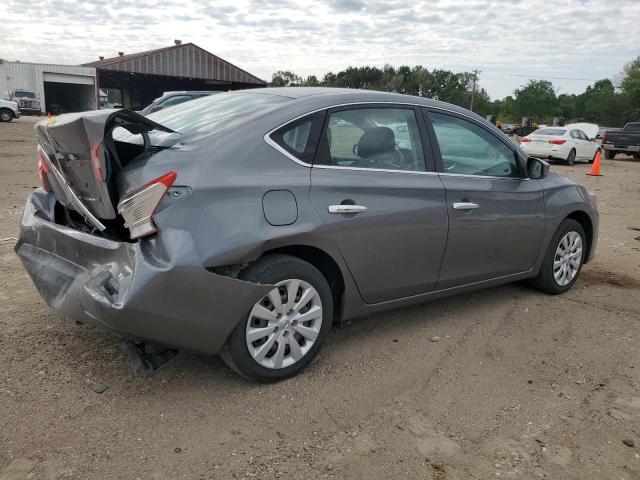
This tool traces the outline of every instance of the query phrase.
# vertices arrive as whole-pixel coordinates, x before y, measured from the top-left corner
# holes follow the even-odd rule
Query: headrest
[[[358,156],[365,158],[378,154],[392,152],[395,150],[395,136],[392,130],[387,127],[375,127],[365,132],[361,137],[358,143]]]

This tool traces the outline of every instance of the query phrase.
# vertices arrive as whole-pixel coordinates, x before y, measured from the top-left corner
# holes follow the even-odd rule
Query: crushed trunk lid
[[[117,192],[115,188],[115,177],[124,164],[119,157],[113,136],[113,129],[120,127],[135,135],[141,135],[143,139],[141,153],[148,153],[152,150],[148,133],[154,130],[170,133],[176,132],[131,110],[120,110],[102,110],[63,115],[39,122],[35,127],[40,146],[46,159],[50,172],[47,176],[48,184],[58,199],[65,207],[73,209],[83,216],[93,227],[104,230],[106,226],[99,220],[113,220],[116,216]]]

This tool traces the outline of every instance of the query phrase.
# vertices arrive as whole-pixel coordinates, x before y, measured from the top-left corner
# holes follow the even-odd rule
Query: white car
[[[520,147],[531,156],[546,159],[553,159],[560,160],[571,166],[578,160],[593,162],[600,146],[595,140],[598,130],[598,126],[593,124],[573,124],[561,127],[550,127],[540,128],[521,139]]]

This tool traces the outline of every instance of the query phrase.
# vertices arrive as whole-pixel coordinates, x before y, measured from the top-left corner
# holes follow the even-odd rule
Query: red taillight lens
[[[524,138],[523,139],[522,137],[521,142],[528,143],[526,142],[531,142],[531,139],[526,137]]]
[[[172,171],[160,177],[153,180],[145,185],[140,189],[124,197],[118,204],[118,211],[122,216],[125,222],[125,226],[130,230],[131,239],[137,239],[155,233],[157,230],[152,217],[164,195],[174,182],[177,177],[176,172]]]
[[[38,147],[38,173],[43,190],[47,192],[49,191],[46,175],[50,173],[50,169],[47,163],[46,158],[46,154],[39,145]]]
[[[93,171],[95,176],[99,181],[104,182],[105,180],[105,175],[100,162],[100,157],[102,150],[102,141],[98,141],[91,149],[91,160]]]
[[[557,145],[561,145],[567,142],[563,139],[559,139],[557,140],[549,140],[549,143],[552,144]]]

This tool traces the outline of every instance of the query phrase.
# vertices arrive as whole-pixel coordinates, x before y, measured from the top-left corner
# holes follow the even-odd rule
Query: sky
[[[216,0],[84,0],[80,2],[56,0],[1,0],[0,18],[8,20],[0,30],[0,59],[32,62],[78,64],[116,55],[119,50],[129,53],[172,45],[174,39],[191,42],[268,81],[276,70],[290,70],[304,77],[313,74],[320,78],[328,71],[336,72],[349,66],[422,65],[429,69],[440,68],[457,72],[478,69],[480,83],[494,100],[509,95],[531,77],[551,80],[559,93],[579,93],[600,78],[617,79],[625,63],[640,55],[640,0],[498,0],[444,0],[428,1],[386,0]]]

